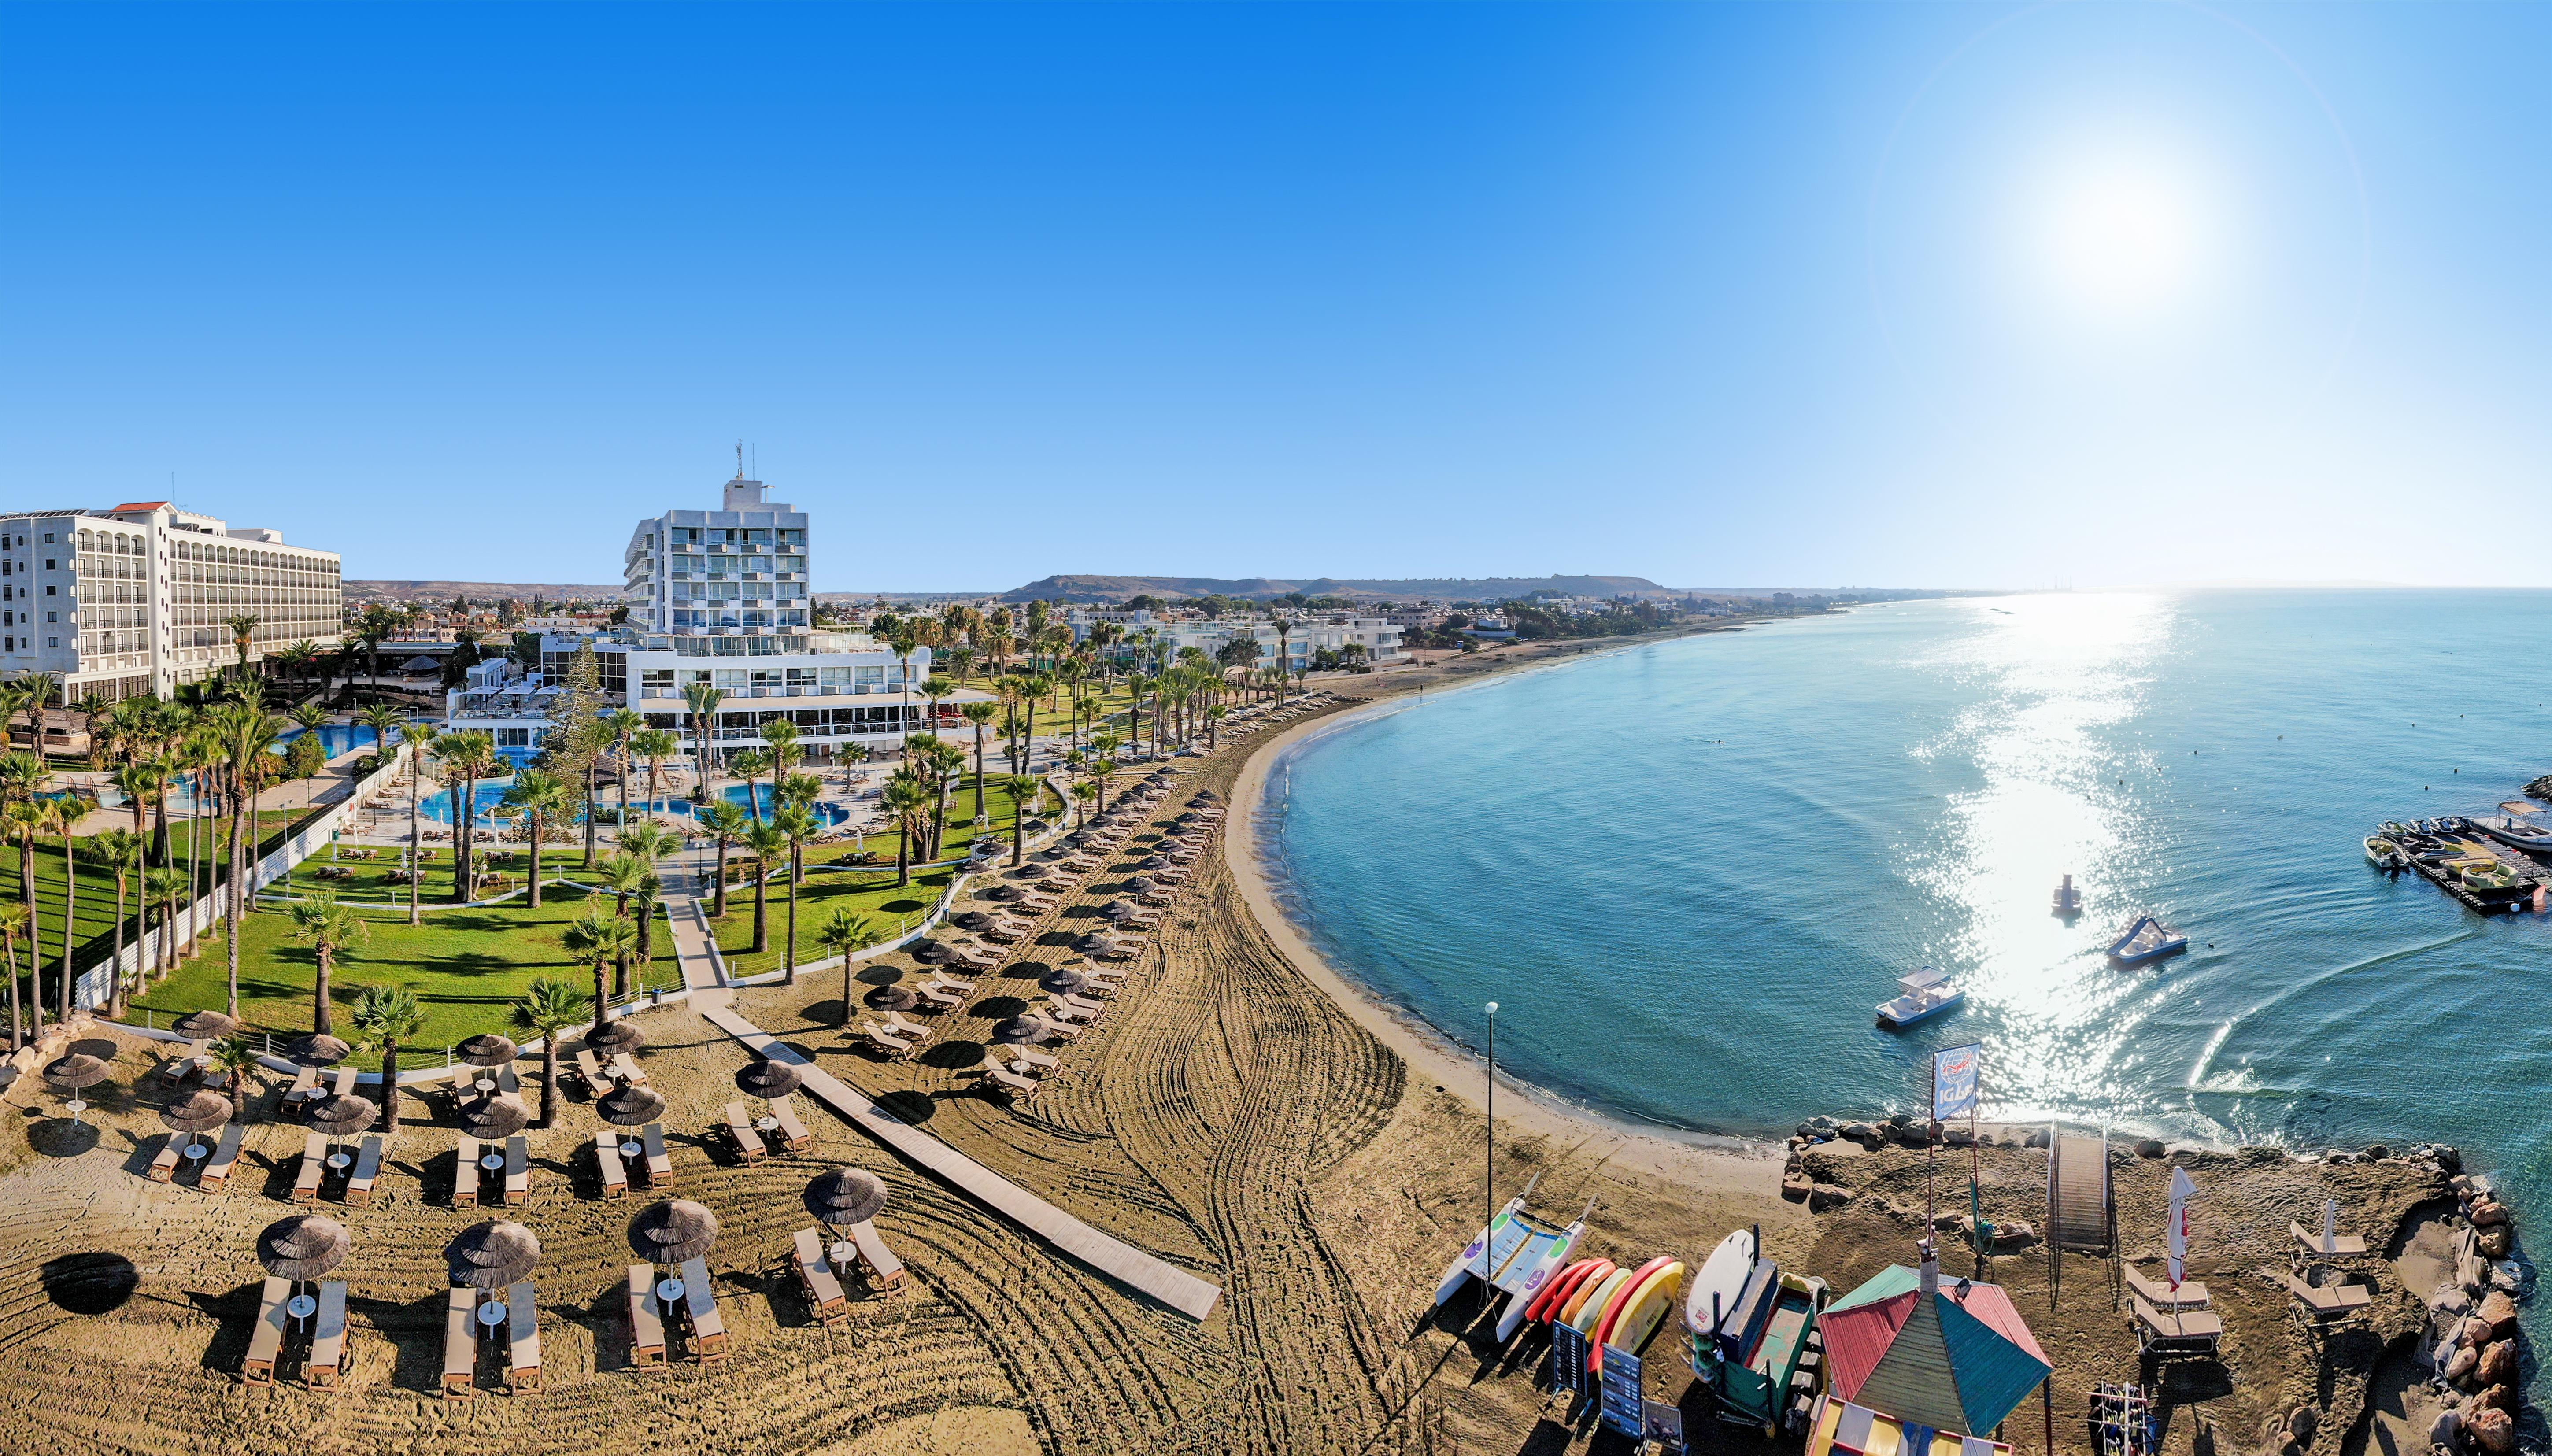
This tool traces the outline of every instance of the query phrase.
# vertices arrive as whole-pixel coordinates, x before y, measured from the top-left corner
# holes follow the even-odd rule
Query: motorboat
[[[2052,913],[2061,916],[2072,916],[2081,913],[2081,898],[2070,874],[2065,874],[2052,895]]]
[[[2517,849],[2538,853],[2552,852],[2552,832],[2546,832],[2540,826],[2520,822],[2512,816],[2504,816],[2501,825],[2494,826],[2478,820],[2473,826],[2489,838]]]
[[[2401,850],[2391,841],[2380,837],[2369,837],[2364,842],[2366,857],[2370,863],[2387,870],[2397,870],[2404,867],[2406,859]]]
[[[2154,963],[2184,952],[2187,948],[2187,936],[2149,913],[2140,916],[2125,928],[2106,949],[2110,960],[2119,966],[2139,966]]]
[[[1936,968],[1927,967],[1897,980],[1900,995],[1875,1007],[1877,1024],[1885,1029],[1901,1030],[1955,1007],[1964,1000],[1965,991],[1949,981],[1947,974]]]

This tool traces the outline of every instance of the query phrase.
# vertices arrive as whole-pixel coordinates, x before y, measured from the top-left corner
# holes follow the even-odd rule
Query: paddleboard
[[[1598,1260],[1596,1267],[1583,1277],[1573,1292],[1551,1314],[1552,1322],[1574,1324],[1579,1311],[1618,1267],[1609,1260]]]
[[[1684,1306],[1685,1325],[1688,1330],[1707,1339],[1715,1335],[1718,1320],[1734,1307],[1755,1260],[1754,1234],[1751,1228],[1740,1228],[1723,1239],[1692,1277]]]
[[[1577,1284],[1601,1261],[1586,1259],[1576,1261],[1567,1266],[1537,1295],[1526,1310],[1526,1319],[1536,1321],[1545,1321],[1552,1307],[1574,1290]]]
[[[1635,1353],[1648,1338],[1674,1302],[1678,1283],[1684,1272],[1684,1266],[1678,1261],[1661,1270],[1626,1301],[1622,1312],[1616,1316],[1605,1345]],[[1595,1350],[1596,1370],[1600,1373],[1603,1345]]]
[[[1581,1335],[1590,1335],[1608,1305],[1634,1276],[1634,1270],[1618,1268],[1601,1282],[1590,1297],[1581,1301],[1568,1323]]]
[[[1605,1310],[1591,1328],[1589,1369],[1600,1369],[1600,1353],[1615,1321],[1661,1272],[1676,1262],[1668,1256],[1659,1256],[1648,1261],[1636,1270],[1633,1278],[1618,1290]]]

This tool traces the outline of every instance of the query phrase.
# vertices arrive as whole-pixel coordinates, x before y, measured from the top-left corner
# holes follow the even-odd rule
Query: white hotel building
[[[725,482],[719,510],[675,510],[638,522],[624,551],[624,585],[630,597],[630,620],[621,627],[584,637],[543,634],[541,672],[495,662],[472,670],[469,685],[449,695],[448,726],[489,731],[499,750],[519,759],[538,751],[550,702],[579,648],[589,642],[597,655],[606,704],[641,711],[651,727],[676,729],[692,749],[685,687],[705,681],[723,693],[711,742],[730,750],[759,745],[762,724],[781,717],[793,721],[810,758],[821,763],[847,744],[890,749],[904,733],[923,730],[928,710],[917,690],[929,674],[930,650],[917,648],[909,664],[914,691],[905,702],[904,662],[865,634],[812,628],[807,514],[763,499],[764,483],[739,477]],[[988,696],[973,689],[941,699],[944,719],[958,702]]]
[[[223,521],[158,500],[103,509],[0,513],[0,676],[42,672],[62,678],[62,701],[94,694],[113,700],[150,693],[167,696],[177,685],[217,675],[240,660],[228,618],[245,614],[259,618],[246,652],[252,664],[296,641],[331,647],[343,637],[341,564],[337,554],[286,545],[275,530],[228,527]]]

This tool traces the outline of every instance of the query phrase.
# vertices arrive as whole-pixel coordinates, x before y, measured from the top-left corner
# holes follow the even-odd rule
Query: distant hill
[[[625,592],[616,584],[510,583],[443,580],[346,580],[342,582],[345,598],[355,601],[394,601],[404,603],[432,600],[448,603],[455,595],[466,596],[475,602],[512,597],[528,602],[535,594],[545,599],[621,600]]]
[[[1215,594],[1260,601],[1289,594],[1351,596],[1391,601],[1507,599],[1544,590],[1572,596],[1669,595],[1675,593],[1646,577],[1606,575],[1555,575],[1534,578],[1223,578],[1075,574],[1055,574],[1001,594],[1007,603],[1039,600],[1078,602],[1120,601],[1139,594],[1179,598]]]

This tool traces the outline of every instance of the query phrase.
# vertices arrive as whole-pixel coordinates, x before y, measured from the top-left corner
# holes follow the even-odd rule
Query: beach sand
[[[1536,1390],[1540,1336],[1493,1349],[1467,1292],[1442,1312],[1428,1307],[1437,1277],[1481,1221],[1480,1067],[1355,996],[1267,907],[1237,822],[1183,893],[1120,999],[1033,1098],[1013,1110],[979,1093],[969,1076],[992,1021],[1033,998],[1033,981],[1091,921],[1132,857],[1118,855],[911,1062],[886,1063],[844,1042],[839,973],[737,993],[739,1011],[909,1120],[1098,1227],[1223,1285],[1223,1303],[1201,1323],[1151,1304],[1021,1234],[811,1106],[815,1151],[738,1167],[710,1131],[747,1055],[686,1007],[647,1012],[645,1069],[667,1097],[680,1194],[709,1205],[723,1224],[712,1266],[736,1352],[723,1366],[630,1371],[616,1280],[631,1259],[622,1230],[647,1196],[601,1200],[585,1147],[597,1123],[582,1092],[536,1142],[537,1191],[520,1217],[540,1235],[547,1391],[448,1405],[436,1397],[444,1244],[486,1211],[449,1207],[452,1125],[414,1096],[374,1207],[321,1205],[352,1230],[353,1372],[334,1394],[240,1387],[236,1375],[255,1303],[257,1230],[282,1215],[301,1129],[272,1121],[267,1088],[239,1176],[219,1197],[140,1177],[160,1135],[154,1092],[134,1093],[158,1047],[117,1035],[115,1073],[77,1136],[33,1078],[8,1092],[19,1112],[0,1133],[0,1449],[119,1452],[1557,1452],[1588,1448],[1590,1424]],[[1819,1215],[1778,1196],[1786,1150],[1651,1135],[1501,1090],[1495,1196],[1539,1174],[1536,1207],[1565,1217],[1592,1200],[1590,1251],[1632,1263],[1663,1252],[1696,1258],[1737,1224],[1760,1224],[1768,1252],[1845,1290],[1913,1252],[1925,1174],[1920,1153],[1820,1150],[1812,1166],[1853,1200]],[[2368,1433],[2423,1428],[2397,1359],[2420,1308],[2387,1272],[2374,1328],[2315,1341],[2292,1328],[2255,1265],[2283,1263],[2286,1218],[2315,1219],[2325,1189],[2345,1198],[2350,1229],[2392,1235],[2435,1182],[2406,1164],[2304,1165],[2267,1152],[2201,1156],[2200,1259],[2232,1330],[2227,1364],[2173,1373],[2172,1449],[2189,1450],[2202,1412],[2241,1449],[2259,1449],[2263,1424],[2310,1399],[2331,1415],[2313,1449],[2344,1451],[2374,1389],[2407,1407]],[[880,1173],[892,1194],[877,1226],[912,1272],[906,1292],[882,1298],[854,1286],[848,1326],[815,1328],[774,1266],[801,1225],[803,1180],[840,1161]],[[2055,1359],[2058,1444],[2086,1450],[2080,1391],[2093,1379],[2133,1378],[2135,1345],[2109,1304],[2105,1261],[2069,1257],[2060,1308],[2048,1314],[2043,1251],[1991,1261]],[[2044,1223],[2044,1154],[1997,1146],[1982,1156],[1988,1216]],[[1651,1398],[1681,1402],[1706,1446],[1764,1450],[1756,1437],[1703,1417],[1668,1324],[1647,1351]],[[1246,802],[1273,735],[1259,735],[1189,768],[1161,818],[1197,787]],[[2129,1255],[2159,1247],[2164,1164],[2130,1158],[2120,1171]],[[1505,662],[1341,679],[1338,689],[1373,699],[1565,655],[1509,650]],[[917,974],[901,954],[862,966],[853,991]],[[2043,1445],[2035,1401],[2013,1419],[2023,1448]]]

